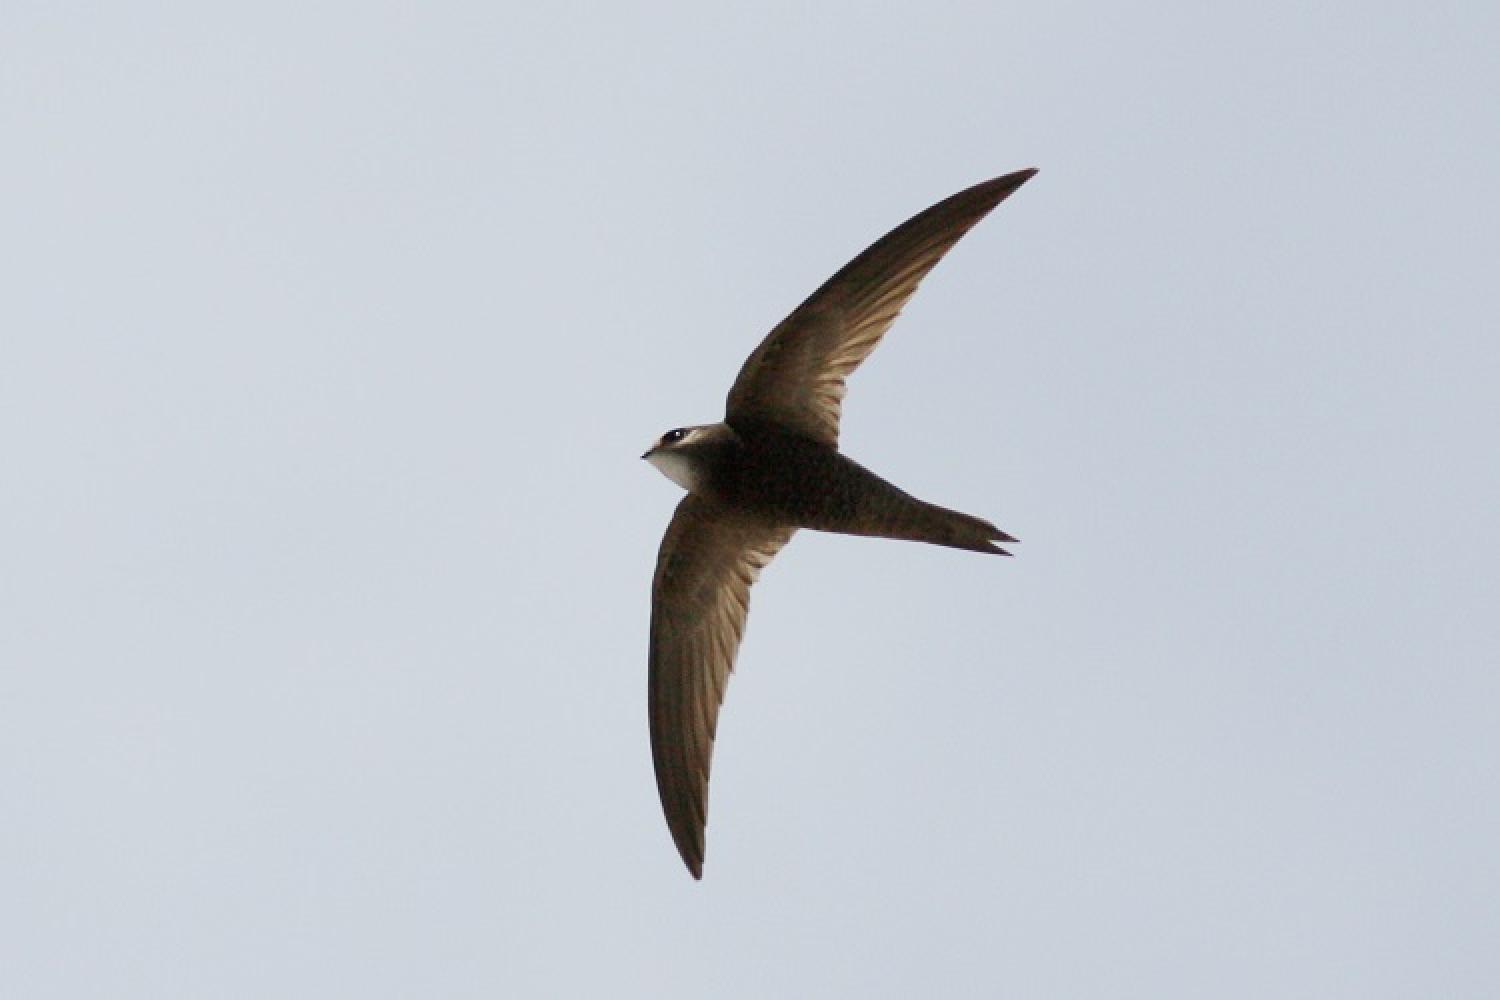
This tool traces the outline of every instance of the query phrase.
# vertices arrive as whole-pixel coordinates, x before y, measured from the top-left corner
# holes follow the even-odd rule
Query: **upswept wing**
[[[932,206],[891,231],[842,268],[769,333],[744,364],[727,398],[727,420],[733,425],[737,419],[772,421],[836,448],[846,377],[871,353],[921,281],[955,243],[997,205],[1037,172],[1027,169],[978,184]]]
[[[649,711],[652,751],[659,793],[669,829],[683,859],[694,878],[701,878],[704,857],[709,773],[718,715],[746,622],[750,588],[763,568],[786,543],[796,529],[740,518],[690,493],[680,502],[663,538],[653,583],[649,665]]]

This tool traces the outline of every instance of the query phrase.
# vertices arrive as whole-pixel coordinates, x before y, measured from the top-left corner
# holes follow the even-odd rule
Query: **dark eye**
[[[662,441],[666,444],[673,444],[678,442],[685,438],[687,434],[686,429],[679,428],[670,431],[663,435]]]

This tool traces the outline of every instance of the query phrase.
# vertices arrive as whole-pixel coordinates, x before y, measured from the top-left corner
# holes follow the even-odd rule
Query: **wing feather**
[[[745,362],[727,398],[727,419],[774,421],[836,448],[846,378],[871,353],[925,276],[964,234],[1037,171],[1028,169],[978,184],[925,210],[891,231],[846,265],[773,329]]]
[[[691,493],[681,501],[663,538],[654,579],[649,661],[649,711],[652,752],[659,793],[670,832],[688,869],[700,879],[705,850],[708,785],[717,719],[746,622],[750,588],[761,570],[790,538],[795,529],[737,517]]]

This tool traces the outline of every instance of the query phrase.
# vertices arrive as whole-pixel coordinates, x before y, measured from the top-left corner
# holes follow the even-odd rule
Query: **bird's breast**
[[[857,519],[873,497],[898,490],[825,444],[790,435],[746,435],[743,447],[725,463],[715,481],[729,505],[781,523],[835,531]]]

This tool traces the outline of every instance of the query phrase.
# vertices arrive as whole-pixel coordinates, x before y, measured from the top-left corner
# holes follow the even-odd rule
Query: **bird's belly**
[[[833,450],[783,449],[776,453],[754,456],[742,466],[736,484],[735,504],[773,521],[818,530],[861,533],[858,525],[871,509],[907,496],[887,482]]]

